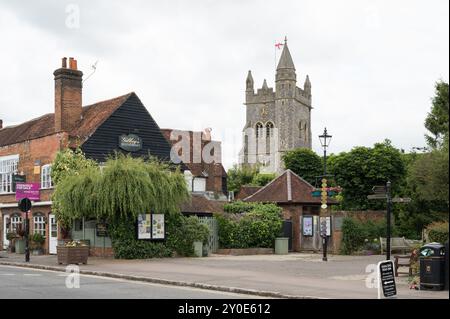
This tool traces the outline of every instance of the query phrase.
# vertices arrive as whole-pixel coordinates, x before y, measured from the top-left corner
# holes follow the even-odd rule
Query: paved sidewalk
[[[135,281],[140,279],[135,277],[150,279],[154,282],[195,286],[212,289],[231,289],[236,287],[251,291],[269,292],[273,298],[278,294],[283,297],[290,296],[301,297],[369,299],[377,298],[377,290],[366,288],[366,267],[370,264],[375,264],[384,259],[384,256],[329,256],[329,262],[322,262],[321,255],[317,254],[296,254],[282,255],[230,256],[213,255],[207,258],[173,258],[138,260],[119,260],[89,257],[88,265],[80,265],[81,271],[98,272],[109,275],[132,276]],[[448,291],[435,292],[431,291],[418,291],[409,289],[406,276],[402,276],[397,279],[398,298],[430,298],[449,299]],[[63,266],[57,264],[55,256],[31,256],[31,265],[39,265],[57,268],[63,270]],[[0,253],[7,258],[0,258],[0,264],[11,263],[24,263],[24,256],[20,255]]]

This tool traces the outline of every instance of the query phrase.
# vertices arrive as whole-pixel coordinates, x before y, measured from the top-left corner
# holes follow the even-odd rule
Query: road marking
[[[15,276],[15,274],[11,273],[0,273],[1,276]]]
[[[22,274],[25,276],[32,276],[37,277],[38,276],[42,276],[42,274]]]

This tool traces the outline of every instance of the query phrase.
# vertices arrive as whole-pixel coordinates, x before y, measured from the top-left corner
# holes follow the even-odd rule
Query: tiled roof
[[[315,189],[312,185],[290,170],[286,170],[284,173],[262,188],[253,194],[245,198],[244,201],[253,202],[263,202],[286,203],[294,203],[317,204],[321,203],[321,197],[313,197],[311,193]],[[338,204],[335,200],[328,198],[328,204]]]
[[[235,199],[238,200],[242,200],[248,197],[256,192],[262,188],[261,186],[242,186],[238,193],[235,195]]]
[[[191,200],[183,204],[181,208],[181,213],[218,213],[223,212],[223,205],[226,203],[222,201],[210,200],[201,194],[192,194]]]
[[[134,93],[130,93],[125,95],[83,107],[82,115],[82,119],[75,125],[73,130],[68,134],[71,136],[80,138],[81,142],[83,142],[118,108]],[[10,145],[50,135],[55,134],[54,119],[54,113],[51,113],[15,126],[6,127],[0,130],[0,146]]]

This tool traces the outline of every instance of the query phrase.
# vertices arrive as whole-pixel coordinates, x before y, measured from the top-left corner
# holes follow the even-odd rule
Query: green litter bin
[[[288,254],[289,238],[285,237],[275,238],[275,254],[280,255],[284,255]]]
[[[200,241],[196,241],[193,243],[194,247],[194,256],[197,257],[202,257],[203,255],[203,243]]]

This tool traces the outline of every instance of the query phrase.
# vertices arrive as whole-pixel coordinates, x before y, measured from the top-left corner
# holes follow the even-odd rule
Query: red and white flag
[[[279,42],[275,44],[275,47],[279,49],[281,49],[281,47],[285,44],[281,43],[279,43]]]

